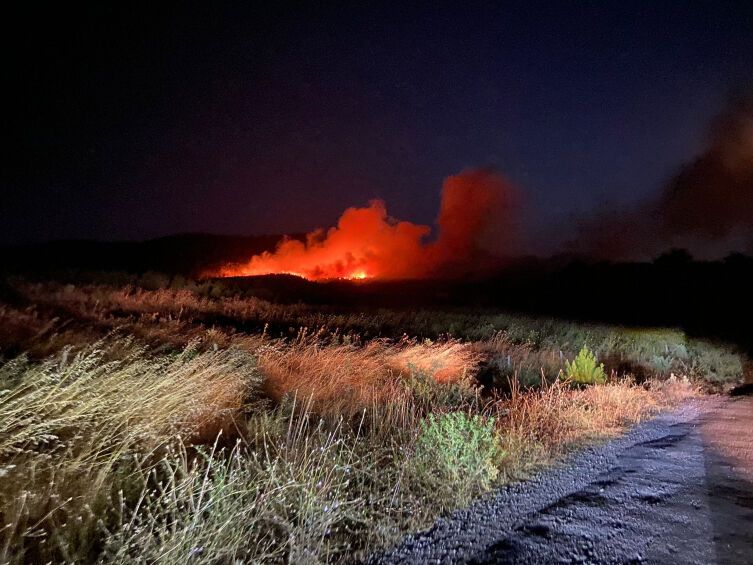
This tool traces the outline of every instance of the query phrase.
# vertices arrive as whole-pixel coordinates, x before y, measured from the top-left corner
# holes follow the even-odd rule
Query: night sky
[[[518,185],[525,199],[527,222],[542,234],[603,207],[627,206],[656,195],[682,164],[703,149],[710,121],[731,95],[750,88],[753,75],[753,4],[741,2],[486,2],[385,9],[378,3],[329,8],[274,5],[261,10],[240,2],[230,6],[156,3],[81,8],[36,6],[19,15],[6,14],[2,43],[5,147],[0,182],[0,243],[67,238],[143,239],[184,232],[243,234],[298,232],[333,224],[344,208],[381,197],[394,217],[430,224],[435,221],[443,178],[469,167],[494,167]]]

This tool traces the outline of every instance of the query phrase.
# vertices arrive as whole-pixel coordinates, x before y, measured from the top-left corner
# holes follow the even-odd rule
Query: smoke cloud
[[[435,228],[390,217],[384,201],[374,200],[366,207],[347,208],[335,226],[327,230],[319,229],[307,235],[304,241],[284,239],[274,252],[253,256],[246,263],[228,265],[211,275],[240,276],[288,273],[314,280],[331,279],[401,279],[458,276],[484,272],[500,265],[503,258],[510,257],[521,251],[521,198],[518,189],[496,172],[488,169],[469,169],[445,179]],[[565,244],[566,250],[581,255],[617,260],[650,259],[672,247],[684,247],[699,257],[718,256],[732,251],[753,251],[753,98],[735,99],[712,123],[706,148],[693,160],[682,167],[657,197],[630,210],[603,208],[576,223],[573,241]]]
[[[484,169],[467,170],[446,179],[443,186],[435,240],[431,240],[432,230],[429,226],[397,220],[389,216],[384,202],[375,199],[365,208],[348,208],[341,216],[336,226],[325,231],[320,229],[308,234],[305,241],[290,239],[283,240],[274,252],[254,256],[246,264],[226,265],[218,274],[222,276],[245,276],[284,273],[297,275],[312,280],[335,279],[403,279],[458,275],[487,268],[514,251],[518,237],[518,191],[495,171]]]
[[[519,243],[520,200],[518,191],[500,175],[488,169],[466,170],[458,175],[448,177],[444,182],[440,210],[438,218],[439,236],[432,249],[438,263],[474,260],[484,260],[484,258],[509,256],[514,253]]]
[[[694,236],[715,240],[726,238],[742,230],[750,234],[753,229],[753,99],[736,100],[712,125],[709,148],[694,161],[683,168],[670,184],[658,203],[658,208],[663,220],[662,232],[665,237],[682,236]]]
[[[571,249],[600,257],[614,259],[633,259],[653,256],[671,247],[685,247],[699,257],[719,255],[734,250],[753,250],[753,98],[741,98],[733,101],[712,123],[707,147],[691,162],[682,167],[666,186],[658,198],[642,205],[631,211],[602,210],[592,218],[583,220],[577,243],[571,244]]]

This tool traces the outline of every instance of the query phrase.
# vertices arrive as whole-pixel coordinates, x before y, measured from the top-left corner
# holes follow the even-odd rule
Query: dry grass
[[[199,353],[191,346],[175,356],[153,356],[126,340],[101,342],[76,355],[66,349],[59,355],[40,364],[29,363],[22,356],[0,367],[0,473],[3,477],[0,493],[0,517],[2,521],[0,562],[5,562],[14,543],[29,541],[77,521],[88,522],[91,529],[103,517],[92,514],[92,508],[103,503],[103,496],[110,495],[114,475],[133,458],[148,459],[179,436],[189,443],[216,437],[220,430],[234,425],[243,408],[247,393],[258,385],[259,378],[249,356],[238,350],[222,350]]]
[[[575,389],[557,378],[563,362],[563,351],[499,333],[483,341],[363,339],[336,331],[337,323],[360,323],[314,312],[304,305],[280,306],[254,299],[202,298],[188,291],[61,287],[57,285],[28,285],[23,292],[39,304],[30,308],[0,307],[4,352],[28,348],[32,353],[0,364],[0,562],[220,562],[247,561],[330,562],[351,559],[396,541],[407,531],[427,526],[438,514],[465,503],[491,486],[485,479],[469,487],[448,453],[464,453],[463,432],[449,448],[445,437],[426,435],[432,418],[463,421],[474,438],[488,415],[494,417],[490,441],[503,452],[487,475],[501,481],[522,478],[584,444],[612,437],[631,425],[698,393],[685,378],[637,383],[614,373],[607,384]],[[331,330],[310,333],[304,328],[286,340],[263,332],[240,333],[244,321],[323,321]],[[489,365],[510,383],[508,396],[482,400],[472,378]],[[442,461],[442,489],[425,476],[437,461]],[[207,327],[206,320],[222,318],[224,325]]]
[[[467,381],[474,373],[480,357],[470,345],[454,341],[435,343],[406,340],[393,344],[385,340],[372,340],[362,346],[346,344],[321,345],[317,339],[302,335],[293,344],[279,340],[272,340],[257,349],[259,369],[265,377],[266,390],[271,397],[279,401],[286,395],[295,394],[300,397],[313,399],[315,407],[320,413],[339,414],[350,417],[374,405],[395,403],[405,396],[405,382],[418,373],[438,383],[447,384]]]
[[[113,312],[137,315],[153,321],[164,320],[180,320],[189,321],[197,317],[227,317],[241,322],[252,321],[268,321],[276,319],[288,319],[310,309],[299,305],[280,305],[252,297],[244,298],[233,297],[217,298],[207,298],[190,291],[166,289],[156,290],[146,290],[129,286],[122,288],[99,285],[76,286],[51,283],[39,283],[37,284],[20,284],[19,289],[23,295],[38,304],[49,304],[63,306],[78,316],[96,318],[101,317]]]
[[[499,431],[509,455],[504,470],[509,478],[519,478],[542,465],[547,465],[571,450],[588,443],[614,437],[630,426],[641,422],[660,411],[674,406],[699,394],[698,388],[685,379],[673,378],[666,382],[652,382],[649,387],[636,385],[628,379],[597,386],[573,388],[558,380],[537,390],[522,391],[515,385],[511,397],[497,401],[491,407],[492,412],[497,415]]]

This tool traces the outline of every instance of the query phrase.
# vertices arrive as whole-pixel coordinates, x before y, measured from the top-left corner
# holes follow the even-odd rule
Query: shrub
[[[730,385],[740,381],[743,374],[743,369],[740,355],[732,351],[695,339],[690,345],[689,358],[688,363],[690,376],[707,381],[712,386],[722,387],[726,385]]]
[[[482,417],[478,415],[470,416],[463,412],[452,412],[438,416],[432,413],[422,421],[414,455],[413,470],[416,483],[446,500],[446,509],[468,500],[473,496],[490,488],[498,473],[498,464],[504,455],[494,430],[494,419]]]
[[[673,363],[673,359],[665,356],[659,355],[655,355],[650,359],[649,365],[654,372],[660,375],[666,375],[671,371]]]
[[[602,384],[606,382],[606,375],[603,364],[597,364],[597,360],[594,354],[584,345],[578,354],[572,362],[566,362],[566,375],[568,380],[574,383],[581,384]]]

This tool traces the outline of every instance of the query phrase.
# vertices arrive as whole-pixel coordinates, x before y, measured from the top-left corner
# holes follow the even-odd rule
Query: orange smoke
[[[428,226],[397,220],[388,216],[384,202],[375,199],[365,208],[348,208],[341,216],[337,225],[326,231],[319,229],[307,235],[305,242],[285,238],[273,253],[267,252],[254,256],[246,263],[225,265],[215,276],[249,276],[273,274],[292,274],[311,280],[352,279],[414,279],[441,275],[445,269],[452,268],[454,274],[470,268],[476,269],[492,258],[510,251],[516,237],[517,191],[499,175],[489,170],[470,170],[447,178],[444,182],[438,223],[438,233],[435,241],[428,241],[432,229]]]
[[[430,248],[433,264],[439,266],[452,263],[463,265],[484,260],[489,257],[499,257],[511,254],[518,246],[519,195],[515,187],[498,174],[488,169],[471,169],[446,178],[443,184],[440,210],[437,222],[439,228],[437,241]]]

